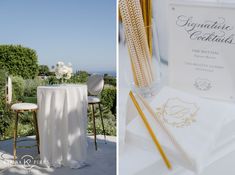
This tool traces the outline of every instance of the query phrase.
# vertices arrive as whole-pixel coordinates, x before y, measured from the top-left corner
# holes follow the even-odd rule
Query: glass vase
[[[142,95],[143,97],[147,98],[155,96],[159,91],[161,88],[161,66],[159,50],[158,46],[157,33],[155,28],[154,21],[153,21],[151,26],[149,26],[145,27],[146,31],[148,31],[147,36],[148,40],[148,44],[150,52],[149,65],[151,68],[153,77],[153,81],[146,86],[140,86],[135,80],[135,76],[134,72],[136,71],[132,63],[131,59],[129,59],[128,63],[127,64],[123,64],[125,68],[125,78],[128,83],[133,91],[137,93]],[[120,46],[123,47],[124,44],[126,48],[128,51],[128,48],[126,42],[119,42]],[[130,56],[127,51],[127,55],[130,57]]]

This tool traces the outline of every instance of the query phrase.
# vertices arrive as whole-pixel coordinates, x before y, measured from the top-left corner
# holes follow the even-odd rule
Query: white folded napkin
[[[223,125],[221,129],[220,133],[216,139],[217,139],[215,146],[215,147],[219,147],[217,146],[220,145],[224,143],[228,143],[233,140],[235,139],[235,104],[231,104],[230,106],[230,110],[229,111],[228,116],[226,116],[225,121],[224,119]]]
[[[143,149],[144,148],[143,144],[146,144],[145,148],[149,147],[148,146],[146,142],[145,143],[141,142],[141,145],[137,143],[141,140],[137,140],[129,132],[127,135],[127,140],[125,148],[126,148],[120,158],[122,166],[120,167],[126,167],[121,169],[121,172],[124,172],[131,175],[152,174],[151,172],[155,172],[155,174],[174,175],[194,175],[195,173],[184,168],[178,166],[174,164],[173,166],[173,170],[171,171],[167,170],[165,167],[160,155],[156,154],[154,154],[152,150]],[[211,170],[210,169],[210,165],[216,161],[235,151],[235,138],[232,138],[226,142],[220,143],[218,142],[217,148],[213,150],[212,151],[205,164],[203,169]],[[133,167],[133,163],[138,166]],[[128,132],[129,128],[127,128]],[[142,148],[142,149],[138,149],[138,148]]]
[[[171,161],[177,164],[195,172],[200,172],[206,163],[206,159],[211,151],[215,142],[216,136],[218,137],[221,128],[223,124],[223,122],[229,111],[229,104],[224,102],[218,102],[201,98],[184,92],[167,87],[164,87],[158,95],[151,101],[150,105],[159,115],[159,116],[175,139],[186,153],[190,161],[183,156],[175,147],[161,128],[151,115],[145,110],[144,111],[149,122],[156,135]],[[140,139],[138,145],[147,150],[157,151],[140,117],[137,117],[128,124],[128,132],[131,132],[135,137]],[[145,143],[148,143],[147,148]]]
[[[144,161],[145,164],[141,163],[138,166],[138,168],[135,168],[135,175],[146,174],[151,174],[150,172],[154,171],[156,174],[175,175],[194,175],[195,173],[186,169],[175,164],[172,166],[174,167],[172,171],[167,170],[164,166],[163,162],[159,154],[158,155],[156,151],[153,146],[152,148],[150,145],[155,146],[150,142],[146,142],[139,137],[135,137],[135,134],[134,136],[136,130],[132,130],[133,126],[139,127],[143,127],[141,125],[141,121],[135,122],[138,120],[134,120],[127,128],[127,140],[126,144],[139,147],[143,152],[141,156],[141,159],[139,159],[139,154],[140,150],[136,151],[137,150],[132,148],[132,149],[125,153],[129,158],[124,163],[128,168],[129,166],[128,162],[133,162],[133,158],[135,160]],[[216,142],[216,146],[210,153],[204,164],[202,169],[205,169],[210,170],[210,165],[216,161],[221,159],[231,153],[235,151],[235,137],[230,137],[230,139],[226,138],[225,140],[222,134],[220,134],[220,136],[217,140]],[[153,160],[153,155],[155,155],[155,159],[157,159],[154,163]],[[147,163],[146,160],[150,160]],[[132,152],[131,154],[129,153]],[[132,156],[134,155],[135,157]]]

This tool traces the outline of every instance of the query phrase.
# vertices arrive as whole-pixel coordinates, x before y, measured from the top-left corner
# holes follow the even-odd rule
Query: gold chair
[[[102,75],[94,74],[89,77],[87,83],[89,96],[88,97],[88,103],[92,108],[93,127],[94,137],[95,149],[97,150],[96,130],[95,112],[94,106],[97,105],[98,105],[100,113],[101,118],[101,122],[105,141],[106,144],[106,137],[104,125],[102,112],[101,105],[101,101],[98,97],[98,96],[101,92],[103,88],[104,84],[104,80]]]
[[[12,82],[10,77],[8,77],[6,89],[7,103],[7,104],[11,106],[11,110],[16,113],[14,129],[13,136],[13,150],[14,162],[16,159],[16,149],[18,148],[17,145],[17,139],[18,135],[17,134],[18,126],[19,114],[26,112],[32,112],[33,114],[33,121],[36,132],[36,137],[38,153],[40,153],[39,146],[40,142],[39,141],[39,135],[37,119],[37,110],[38,108],[36,104],[30,103],[16,103],[12,105]]]

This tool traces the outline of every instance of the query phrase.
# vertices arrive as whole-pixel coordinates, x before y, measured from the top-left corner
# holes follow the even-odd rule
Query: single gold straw
[[[141,101],[145,107],[151,115],[156,121],[164,131],[170,139],[170,140],[175,147],[179,150],[186,160],[192,164],[192,162],[188,156],[188,155],[184,150],[179,144],[176,140],[174,136],[171,133],[166,127],[164,123],[159,119],[157,115],[153,110],[147,101],[139,94],[137,94],[138,97]]]
[[[122,16],[121,18],[120,8],[118,8],[118,13],[119,21],[122,22]]]
[[[153,55],[152,51],[153,53],[152,49],[153,45],[152,47],[152,39],[153,41],[152,35],[153,37],[152,32],[152,0],[149,0],[148,7],[148,20],[149,18],[148,23],[148,25],[146,26],[148,29],[148,35],[147,33],[148,37],[148,40],[150,52],[151,57],[152,59],[152,53]]]
[[[144,23],[146,31],[146,33],[148,41],[149,49],[151,57],[152,59],[152,28],[151,30],[152,24],[152,0],[140,0],[141,7],[143,16]]]
[[[136,108],[146,127],[153,141],[165,163],[168,169],[172,169],[172,168],[171,164],[163,150],[152,129],[145,115],[141,109],[133,93],[132,92],[131,90],[129,94],[129,95],[132,100],[132,101]]]

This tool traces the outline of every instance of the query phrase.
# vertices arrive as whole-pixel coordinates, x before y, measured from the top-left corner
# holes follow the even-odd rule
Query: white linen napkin
[[[154,110],[160,114],[159,116],[174,137],[189,157],[190,162],[178,151],[154,119],[151,117],[145,109],[144,112],[152,128],[171,161],[195,172],[200,172],[203,168],[205,164],[205,160],[208,156],[213,145],[217,135],[218,135],[224,120],[229,110],[229,105],[224,102],[218,102],[201,98],[184,92],[167,87],[164,87],[158,95],[154,98],[150,104]],[[142,145],[148,150],[157,151],[140,117],[136,117],[128,126],[128,130],[136,137],[140,139],[139,146]],[[149,143],[147,147],[145,143]],[[142,141],[145,144],[141,144]]]
[[[149,163],[149,166],[138,166],[139,173],[143,173],[145,169],[149,169],[152,166],[158,167],[159,170],[158,173],[161,172],[162,174],[166,174],[170,173],[175,175],[176,172],[180,172],[188,175],[195,174],[191,171],[187,170],[174,164],[173,166],[173,170],[172,172],[168,172],[166,168],[162,167],[163,166],[163,162],[161,158],[156,151],[150,140],[144,140],[138,136],[134,135],[136,130],[132,130],[133,126],[137,127],[141,127],[141,121],[137,122],[133,122],[132,124],[127,127],[127,145],[134,145],[144,151],[146,156],[151,156],[155,155],[156,158],[157,156],[159,160],[154,163],[153,162]],[[229,138],[224,138],[222,134],[219,135],[221,136],[217,139],[215,147],[206,159],[206,163],[204,164],[202,169],[206,168],[216,161],[224,157],[234,151],[235,151],[235,135],[233,135]],[[126,151],[126,157],[130,157],[128,158],[131,159],[132,155],[128,155]],[[134,152],[133,155],[135,154],[137,158],[138,156],[138,152]],[[154,159],[148,158],[152,161]],[[148,134],[146,133],[142,133],[146,135]],[[160,166],[163,169],[159,169]]]
[[[160,155],[152,153],[154,152],[150,150],[148,150],[138,149],[140,145],[138,144],[138,140],[134,141],[135,138],[131,137],[129,134],[127,135],[128,139],[126,145],[127,148],[124,153],[125,157],[123,160],[123,154],[121,157],[122,167],[125,167],[125,169],[122,168],[122,172],[129,172],[126,174],[133,174],[137,175],[146,174],[148,175],[153,173],[150,172],[155,172],[155,174],[174,175],[196,175],[193,172],[186,169],[175,164],[173,165],[173,169],[174,170],[170,171],[166,169]],[[203,169],[211,170],[210,169],[210,165],[216,161],[221,159],[230,153],[234,151],[235,151],[235,138],[231,139],[226,142],[222,143],[218,143],[217,148],[213,150],[212,151],[205,164]],[[133,166],[133,161],[135,161],[134,165],[138,165],[134,167]],[[142,142],[142,148],[144,147]],[[145,146],[146,149],[149,146]],[[139,146],[137,147],[135,149],[135,146]],[[149,143],[144,143],[147,144]]]

